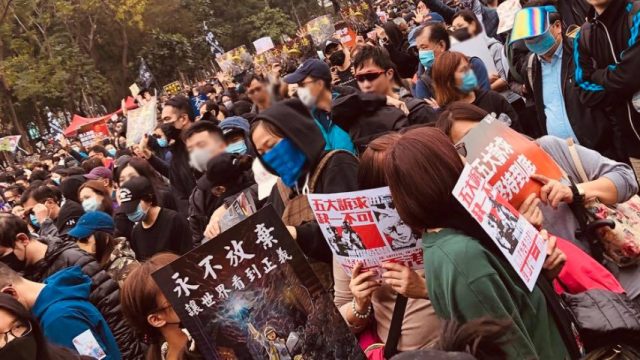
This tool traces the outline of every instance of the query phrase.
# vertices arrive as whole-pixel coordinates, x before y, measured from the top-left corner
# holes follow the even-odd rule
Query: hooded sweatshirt
[[[325,142],[321,132],[310,115],[306,107],[297,99],[283,101],[262,112],[256,117],[256,121],[261,120],[268,122],[274,125],[304,153],[307,160],[298,182],[298,188],[303,189],[307,174],[312,174],[325,153]],[[323,194],[346,192],[358,190],[357,175],[358,161],[354,156],[346,152],[339,152],[331,158],[320,175],[313,192]],[[298,244],[306,255],[320,261],[331,262],[331,252],[316,221],[311,221],[296,227]],[[277,187],[275,185],[267,203],[272,205],[281,217],[284,212],[285,207]],[[259,159],[268,171],[277,175],[264,161],[259,154]]]
[[[91,280],[77,265],[58,272],[50,277],[43,283],[47,284],[40,293],[32,309],[33,313],[37,318],[41,325],[45,336],[52,342],[77,351],[84,348],[98,351],[91,353],[82,351],[81,355],[89,355],[98,358],[101,350],[107,356],[103,359],[121,359],[121,355],[113,335],[102,315],[88,300],[91,286]]]

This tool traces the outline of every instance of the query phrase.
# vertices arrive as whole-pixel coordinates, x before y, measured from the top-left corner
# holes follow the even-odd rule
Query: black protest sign
[[[301,251],[272,207],[267,207],[208,242],[191,251],[153,274],[155,280],[196,342],[200,353],[208,359],[364,359],[355,338],[347,327],[328,294],[324,291]]]

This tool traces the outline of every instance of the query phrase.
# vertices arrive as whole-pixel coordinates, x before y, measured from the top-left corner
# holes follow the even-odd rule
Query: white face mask
[[[298,97],[303,104],[308,108],[311,108],[315,106],[316,102],[316,97],[312,95],[309,89],[305,87],[298,87],[297,92]]]
[[[233,106],[233,102],[231,101],[225,101],[223,104],[228,110],[232,108]]]
[[[207,165],[208,161],[212,158],[212,150],[205,148],[194,149],[189,155],[190,159],[190,166],[194,169],[200,172],[205,172],[207,169]]]

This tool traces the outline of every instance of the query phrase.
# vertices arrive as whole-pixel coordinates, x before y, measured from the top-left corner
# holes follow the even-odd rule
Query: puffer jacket
[[[105,272],[93,256],[82,250],[73,242],[65,242],[58,238],[49,238],[42,241],[49,246],[43,259],[26,269],[24,275],[27,279],[38,282],[42,282],[50,276],[63,269],[73,266],[79,266],[85,274],[92,278],[92,287],[89,300],[102,314],[106,320],[115,338],[124,359],[143,359],[145,350],[143,344],[137,341],[132,330],[122,316],[118,284]]]

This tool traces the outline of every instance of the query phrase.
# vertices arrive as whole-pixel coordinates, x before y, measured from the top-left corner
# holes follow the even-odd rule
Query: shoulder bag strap
[[[309,184],[309,190],[312,194],[314,192],[318,181],[324,169],[332,157],[337,154],[342,152],[350,155],[356,157],[348,151],[342,150],[334,150],[329,152],[324,155],[315,169],[313,174],[310,179]]]
[[[398,294],[395,302],[393,314],[391,320],[390,328],[386,343],[384,349],[384,355],[385,359],[390,359],[398,353],[397,348],[400,336],[408,299],[405,296]]]
[[[527,63],[527,75],[530,87],[533,91],[534,87],[534,83],[533,66],[536,54],[532,53],[531,53],[528,58]]]
[[[570,138],[566,140],[570,154],[579,176],[582,182],[588,182],[589,180],[584,168],[573,139]]]

